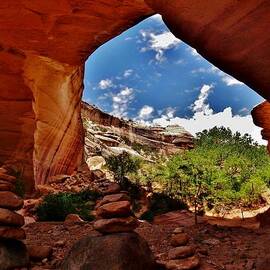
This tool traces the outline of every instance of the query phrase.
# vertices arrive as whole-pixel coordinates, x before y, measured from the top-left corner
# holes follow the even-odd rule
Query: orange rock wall
[[[0,5],[0,161],[14,167],[23,174],[29,190],[37,183],[45,183],[48,176],[59,173],[69,173],[78,167],[82,154],[82,131],[79,115],[80,108],[79,104],[82,88],[83,65],[88,56],[101,45],[143,19],[157,12],[162,14],[164,20],[175,35],[195,48],[206,58],[225,71],[246,83],[269,101],[270,95],[270,53],[269,40],[270,18],[270,2],[266,0],[214,0],[210,1],[198,0],[60,0],[35,1],[30,0],[1,0]]]

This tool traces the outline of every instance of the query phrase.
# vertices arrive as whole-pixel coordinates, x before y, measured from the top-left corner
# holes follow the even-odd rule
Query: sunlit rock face
[[[95,1],[83,0],[36,1],[28,0],[2,0],[0,4],[0,122],[0,165],[6,163],[20,171],[24,176],[29,191],[33,188],[34,183],[45,183],[50,175],[71,172],[79,166],[82,158],[82,128],[80,120],[80,108],[79,101],[81,97],[83,65],[86,59],[96,48],[148,16],[157,12],[162,14],[164,20],[175,35],[197,49],[203,56],[228,73],[243,81],[264,97],[269,99],[270,71],[269,23],[270,5],[269,0],[250,0],[246,1],[224,0],[207,1],[201,0],[123,0],[99,0]]]
[[[82,102],[81,112],[85,130],[85,159],[97,155],[107,156],[121,153],[123,151],[129,152],[130,154],[139,156],[140,149],[137,148],[147,149],[150,152],[164,154],[173,154],[181,152],[185,150],[193,148],[194,145],[193,136],[182,127],[180,126],[171,126],[167,127],[151,126],[142,125],[129,120],[129,121],[113,116],[102,111],[95,107],[90,105],[85,102]]]
[[[268,141],[268,146],[267,146],[269,154],[270,152],[270,109],[270,103],[266,101],[257,106],[252,110],[252,116],[255,124],[260,127],[263,128],[262,131],[262,138]]]

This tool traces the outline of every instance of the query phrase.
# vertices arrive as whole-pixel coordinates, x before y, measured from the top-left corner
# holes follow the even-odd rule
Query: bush
[[[111,156],[106,159],[106,162],[108,169],[112,171],[115,177],[115,179],[120,185],[124,186],[126,178],[125,177],[128,173],[132,173],[137,172],[140,166],[140,159],[131,157],[128,153],[124,151],[124,152],[116,156]]]
[[[174,199],[178,199],[186,203],[195,209],[195,213],[203,211],[207,207],[218,211],[223,210],[229,210],[233,208],[253,207],[263,202],[261,194],[264,192],[265,188],[270,186],[270,159],[267,153],[265,146],[260,146],[247,134],[242,136],[240,133],[234,133],[228,128],[215,128],[198,133],[194,149],[170,157],[166,160],[160,161],[155,164],[147,165],[142,164],[141,169],[135,179],[139,176],[144,182],[148,180],[160,187],[166,195]]]
[[[40,221],[64,221],[68,214],[77,214],[84,220],[90,221],[93,220],[93,216],[91,214],[91,210],[93,210],[96,201],[99,197],[101,195],[96,192],[89,190],[85,190],[78,193],[64,193],[50,194],[44,197],[43,201],[38,207],[36,213]]]

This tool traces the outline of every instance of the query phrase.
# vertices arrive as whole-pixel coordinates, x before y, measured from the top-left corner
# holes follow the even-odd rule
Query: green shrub
[[[21,179],[17,178],[15,182],[15,188],[14,193],[21,197],[22,198],[24,198],[26,191],[25,187],[25,183]]]
[[[91,210],[93,210],[94,204],[89,204],[89,202],[95,202],[100,195],[96,192],[87,189],[78,193],[64,193],[50,194],[44,197],[43,201],[38,207],[36,213],[40,221],[64,221],[68,214],[77,214],[84,220],[90,221],[93,220],[93,216],[91,214]]]
[[[134,158],[130,156],[131,155],[126,152],[124,150],[124,152],[116,156],[111,156],[106,159],[106,163],[109,170],[113,172],[115,179],[119,184],[123,186],[125,185],[126,177],[125,177],[128,173],[132,173],[137,172],[140,166],[140,162],[141,162],[138,158]]]

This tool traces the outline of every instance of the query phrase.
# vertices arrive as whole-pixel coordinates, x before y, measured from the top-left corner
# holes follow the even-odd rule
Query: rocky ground
[[[179,219],[170,224],[159,222],[159,224],[151,224],[143,221],[136,230],[137,233],[147,240],[153,252],[158,260],[163,261],[167,260],[168,252],[171,248],[170,241],[173,230],[181,225],[190,238],[190,244],[196,246],[197,250],[197,254],[201,259],[201,263],[200,270],[269,270],[268,264],[270,260],[268,253],[270,246],[270,241],[266,240],[270,237],[270,228],[263,228],[256,230],[250,230],[239,228],[221,228],[203,223],[196,226],[192,225],[193,220],[191,215],[187,215],[185,211],[178,213]],[[83,222],[81,223],[45,223],[37,222],[25,226],[26,233],[27,237],[26,242],[28,244],[42,246],[48,246],[53,248],[53,254],[49,259],[45,259],[41,262],[32,263],[32,269],[59,269],[63,258],[74,242],[85,236],[99,234],[93,228],[92,223]]]

